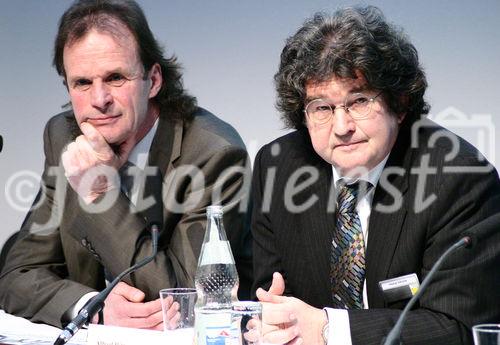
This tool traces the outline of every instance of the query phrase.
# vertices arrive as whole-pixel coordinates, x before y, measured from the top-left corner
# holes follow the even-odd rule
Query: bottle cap
[[[223,215],[223,207],[220,205],[211,205],[207,207],[207,215],[215,215],[213,216],[219,215]]]

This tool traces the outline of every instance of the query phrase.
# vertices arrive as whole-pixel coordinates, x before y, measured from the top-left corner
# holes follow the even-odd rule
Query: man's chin
[[[120,137],[118,137],[104,133],[101,132],[101,133],[108,144],[116,155],[119,151],[121,145],[125,140]]]
[[[367,173],[370,169],[367,163],[368,162],[353,160],[351,157],[351,160],[344,160],[338,164],[333,164],[336,170],[343,176],[355,178]]]

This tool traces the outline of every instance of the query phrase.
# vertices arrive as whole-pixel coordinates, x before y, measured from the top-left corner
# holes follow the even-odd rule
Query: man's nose
[[[333,119],[333,129],[336,135],[343,136],[355,131],[356,126],[355,122],[350,115],[345,109],[344,107],[337,107],[334,114]]]
[[[100,110],[101,112],[105,112],[112,103],[113,99],[109,89],[109,86],[101,81],[97,80],[92,83],[91,90],[91,105],[96,108]]]

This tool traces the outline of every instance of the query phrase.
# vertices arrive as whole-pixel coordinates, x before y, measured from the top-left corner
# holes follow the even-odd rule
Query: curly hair
[[[402,30],[387,22],[382,12],[376,7],[369,6],[365,7],[352,7],[340,9],[330,16],[323,13],[317,13],[305,23],[294,35],[287,39],[286,44],[282,52],[279,69],[274,78],[277,91],[277,107],[286,126],[298,129],[305,126],[304,119],[305,82],[319,83],[335,77],[344,78],[356,78],[356,71],[361,72],[370,88],[382,91],[383,96],[390,109],[396,114],[406,113],[405,121],[411,121],[423,114],[427,114],[430,108],[423,98],[427,85],[424,72],[419,63],[417,51]]]
[[[170,118],[191,118],[196,108],[196,98],[187,94],[183,87],[182,78],[180,67],[175,56],[165,59],[163,50],[152,34],[142,8],[134,0],[80,0],[73,3],[66,11],[61,18],[54,46],[53,64],[59,75],[66,79],[63,57],[65,47],[81,39],[92,29],[116,35],[120,33],[119,27],[121,24],[126,26],[134,36],[138,49],[138,54],[145,71],[149,71],[156,62],[160,65],[163,79],[161,89],[154,99],[159,106],[161,115]]]

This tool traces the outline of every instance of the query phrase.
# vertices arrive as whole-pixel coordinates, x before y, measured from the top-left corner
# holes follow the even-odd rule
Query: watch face
[[[328,322],[323,326],[322,333],[322,337],[325,344],[329,343],[328,342],[329,328],[329,322]]]

